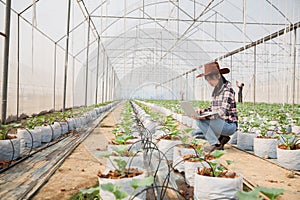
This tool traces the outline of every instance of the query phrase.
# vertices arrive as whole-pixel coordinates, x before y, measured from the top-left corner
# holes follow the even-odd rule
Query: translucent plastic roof
[[[169,88],[171,87],[169,81],[176,80],[176,86],[181,91],[185,86],[182,82],[187,80],[187,84],[195,90],[198,86],[191,86],[194,76],[201,71],[201,66],[210,61],[219,60],[221,66],[230,68],[232,72],[229,78],[231,81],[240,80],[252,85],[254,73],[259,84],[264,84],[266,80],[266,72],[273,73],[274,80],[279,79],[278,75],[287,75],[284,79],[289,79],[288,74],[293,68],[292,56],[294,47],[299,51],[299,30],[297,33],[287,29],[281,37],[279,31],[294,25],[299,26],[300,16],[300,0],[294,0],[202,0],[104,0],[100,1],[91,0],[71,1],[70,26],[70,54],[85,65],[87,57],[86,50],[89,43],[90,63],[89,70],[96,73],[96,57],[98,50],[97,42],[100,37],[101,48],[100,52],[106,60],[110,67],[116,75],[118,84],[119,97],[127,97],[143,85],[153,84],[153,88],[158,85]],[[40,0],[32,4],[32,0],[12,1],[12,7],[15,13],[21,13],[22,18],[32,24],[63,48],[65,47],[66,37],[68,1],[56,0]],[[229,56],[223,56],[237,50],[278,32],[278,37],[264,41],[256,48],[251,48],[236,52]],[[1,5],[1,13],[5,7]],[[299,69],[298,63],[295,70]],[[90,30],[88,24],[90,18]],[[188,75],[182,75],[188,71]],[[124,91],[130,91],[125,94]]]

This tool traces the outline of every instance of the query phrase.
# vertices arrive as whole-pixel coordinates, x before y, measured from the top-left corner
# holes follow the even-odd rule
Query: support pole
[[[88,33],[87,44],[87,48],[86,63],[86,76],[85,91],[85,107],[87,107],[87,101],[88,85],[88,75],[89,59],[89,44],[90,40],[89,42],[90,38],[90,28],[91,18],[89,18],[88,23],[88,31],[87,35]]]
[[[105,83],[106,81],[105,90],[105,100],[107,103],[108,99],[108,74],[109,76],[108,71],[109,59],[107,55],[106,68],[106,79]]]
[[[95,104],[97,104],[98,100],[97,102],[98,90],[98,79],[99,75],[98,77],[99,69],[99,62],[100,58],[99,60],[100,52],[100,37],[98,38],[98,42],[97,57],[97,64],[96,77],[96,81],[95,96]]]
[[[268,103],[270,103],[270,72],[268,72]]]
[[[67,78],[68,61],[68,55],[69,51],[68,53],[69,45],[69,37],[70,21],[70,16],[71,4],[71,0],[68,0],[68,8],[67,23],[67,27],[66,40],[66,44],[65,59],[65,63],[64,76],[64,80],[63,97],[63,106],[62,111],[65,111],[66,105],[66,94]]]
[[[57,68],[56,64],[56,61],[57,57],[56,59],[57,55],[56,57],[57,51],[57,43],[55,43],[54,50],[54,67],[53,71],[54,69],[53,74],[53,109],[55,112],[56,102],[56,66]]]
[[[18,15],[17,26],[17,100],[16,98],[17,106],[17,114],[16,112],[17,121],[19,118],[19,106],[20,98],[19,100],[20,94],[19,96],[20,92],[20,15]]]
[[[188,74],[186,74],[186,93],[185,91],[186,95],[186,100],[190,100],[188,96],[189,95],[188,90]]]
[[[256,103],[256,46],[254,46],[254,83],[253,88],[254,86],[253,91],[253,96],[254,106]]]
[[[101,93],[102,91],[101,98],[101,103],[105,102],[104,101],[104,93],[105,95],[104,90],[104,82],[105,72],[104,74],[105,70],[105,61],[106,61],[105,57],[105,53],[103,50],[103,59],[102,74],[102,88]]]
[[[2,95],[2,105],[1,122],[2,124],[6,124],[7,104],[7,97],[8,79],[9,55],[10,27],[11,7],[11,0],[6,0],[6,7],[5,26],[5,35],[6,35],[4,43],[4,55],[3,60],[4,58],[3,71],[3,76]]]
[[[231,70],[231,74],[230,72],[231,76],[231,83],[233,87],[233,66],[232,61],[233,63],[232,56],[230,56],[230,60]]]
[[[113,89],[112,96],[112,100],[115,100],[115,95],[116,81],[116,75],[117,74],[113,73]]]
[[[292,92],[292,111],[294,112],[295,96],[295,87],[296,71],[296,58],[297,54],[296,56],[297,51],[296,47],[297,39],[297,29],[295,29],[294,32],[294,45],[293,43],[294,49],[294,58],[293,73],[293,77]]]

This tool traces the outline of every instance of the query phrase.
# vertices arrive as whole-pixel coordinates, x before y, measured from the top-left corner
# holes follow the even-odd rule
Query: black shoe
[[[221,145],[223,145],[223,146],[227,143],[229,143],[227,142],[231,139],[230,138],[229,136],[225,136],[221,135],[218,139]]]

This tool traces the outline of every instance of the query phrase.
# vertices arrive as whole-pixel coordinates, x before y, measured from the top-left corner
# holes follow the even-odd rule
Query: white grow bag
[[[41,131],[38,129],[33,130],[33,129],[28,130],[24,129],[18,129],[17,132],[17,137],[20,141],[20,153],[22,154],[24,151],[29,150],[32,148],[35,148],[41,146]]]
[[[266,156],[269,158],[277,158],[277,149],[278,141],[277,139],[263,138],[254,138],[254,142],[253,146],[254,154],[258,156],[263,158]]]
[[[0,140],[0,160],[3,161],[8,161],[15,160],[20,157],[20,141],[17,137],[16,139],[10,139],[12,140],[6,139],[4,140]]]
[[[44,143],[48,143],[52,140],[53,134],[52,128],[49,125],[45,126],[39,126],[34,128],[40,130],[41,136],[41,142]]]
[[[167,158],[168,161],[172,161],[173,159],[173,154],[174,146],[178,144],[181,144],[182,143],[181,140],[170,140],[160,139],[158,143],[157,144],[158,149],[163,153],[164,153]]]
[[[192,148],[181,147],[175,146],[173,150],[173,161],[172,165],[174,169],[178,170],[179,172],[183,172],[184,170],[184,165],[183,156],[190,154],[196,154],[195,150]]]
[[[206,167],[210,167],[208,163],[204,161],[202,162],[192,162],[187,160],[187,161],[184,162],[185,179],[186,183],[191,186],[194,186],[194,182],[197,169],[198,168],[200,169]]]
[[[197,200],[203,200],[207,199],[211,200],[230,199],[238,199],[235,195],[238,191],[242,190],[243,182],[243,178],[240,174],[237,178],[228,178],[212,177],[204,176],[196,174],[195,176],[194,195],[194,199]]]
[[[300,150],[287,150],[281,149],[277,147],[277,160],[280,165],[286,168],[294,170],[300,170]]]
[[[238,132],[237,139],[237,147],[244,150],[251,150],[252,152],[253,148],[253,144],[254,138],[259,134],[254,133],[250,133]]]
[[[62,132],[61,133],[62,130],[60,124],[58,122],[54,122],[54,123],[55,124],[51,125],[53,130],[53,138],[55,139],[61,136]]]

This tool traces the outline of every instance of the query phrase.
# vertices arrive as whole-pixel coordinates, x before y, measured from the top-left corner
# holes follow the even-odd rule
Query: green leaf
[[[216,159],[217,159],[224,155],[225,153],[225,151],[223,150],[215,150],[209,154],[213,155]]]
[[[116,199],[117,200],[121,200],[127,197],[129,195],[127,193],[123,191],[118,190],[113,193]]]
[[[106,157],[104,158],[108,158],[112,155],[111,154],[110,152],[105,152],[103,155],[101,152],[101,156]]]
[[[95,192],[99,192],[99,187],[92,187],[94,188],[84,189],[80,190],[82,194],[91,194]]]
[[[230,160],[226,160],[227,165],[230,165],[234,163],[234,162]]]
[[[115,153],[116,152],[119,156],[123,156],[127,151],[127,146],[121,146],[118,148],[113,146],[112,149]]]
[[[131,185],[134,189],[135,191],[138,187],[142,187],[149,186],[154,182],[154,177],[152,176],[148,176],[150,177],[147,177],[143,179],[134,179],[131,181],[130,182]]]
[[[22,126],[22,124],[20,123],[14,123],[10,125],[14,128],[18,128]]]
[[[125,170],[127,163],[125,160],[119,159],[114,159],[114,160],[117,164],[118,168],[117,171],[118,171],[122,174],[120,175],[125,175]]]
[[[284,189],[273,188],[257,187],[257,190],[264,194],[265,195],[272,200],[275,200],[279,195],[283,194],[284,190]]]
[[[259,192],[257,190],[253,190],[253,191],[246,192],[242,191],[238,191],[236,194],[236,196],[237,196],[239,200],[259,200],[263,199],[259,197]]]
[[[111,183],[107,183],[105,184],[101,184],[100,186],[102,190],[107,191],[113,193],[113,194],[117,200],[121,200],[127,197],[129,195],[125,192],[120,190],[120,186],[115,185]]]
[[[107,184],[102,184],[100,185],[101,189],[105,191],[112,192],[112,194],[115,190],[116,189],[117,189],[115,185],[111,183],[105,183]]]

